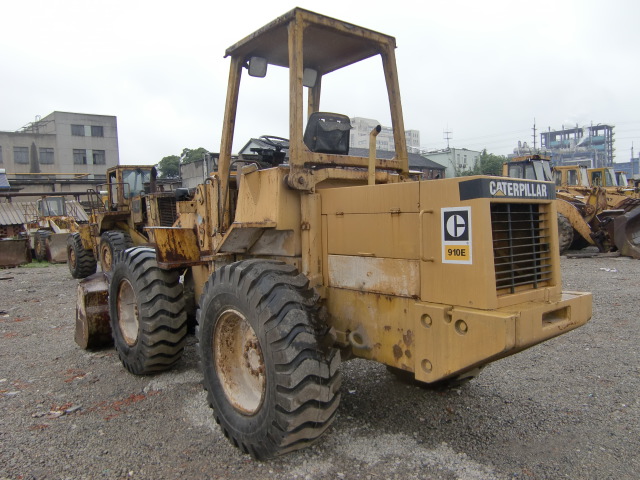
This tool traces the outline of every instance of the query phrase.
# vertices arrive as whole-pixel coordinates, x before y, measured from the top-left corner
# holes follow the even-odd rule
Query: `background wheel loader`
[[[157,172],[155,167],[149,166],[120,165],[107,170],[107,182],[102,189],[88,191],[91,214],[90,223],[81,227],[77,233],[69,237],[66,248],[70,272],[74,278],[84,278],[96,272],[98,261],[103,272],[111,271],[113,262],[118,253],[132,246],[146,245],[153,242],[153,232],[144,231],[145,226],[171,226],[176,218],[176,195],[185,194],[183,189],[168,192],[158,191],[156,179]]]
[[[609,249],[617,249],[621,254],[635,258],[640,260],[640,199],[633,188],[621,188],[616,185],[615,174],[612,168],[588,169],[584,166],[574,165],[572,166],[554,166],[554,174],[557,187],[558,195],[568,195],[578,198],[584,198],[585,203],[596,205],[597,211],[595,219],[599,225],[594,230],[595,238],[605,241],[605,245],[598,245],[603,252],[609,245]]]
[[[589,245],[597,246],[600,252],[620,250],[625,255],[633,256],[640,255],[640,249],[629,242],[639,235],[640,227],[633,221],[629,223],[629,217],[625,217],[626,210],[609,208],[607,194],[604,188],[587,184],[586,167],[574,166],[551,167],[550,157],[536,154],[513,158],[503,165],[503,174],[512,178],[525,178],[556,182],[559,240],[560,254],[569,249],[581,249]],[[613,228],[618,224],[618,229]]]
[[[171,227],[147,227],[155,247],[130,248],[122,252],[109,283],[94,276],[79,283],[78,325],[104,325],[106,301],[116,350],[128,371],[142,375],[169,368],[179,360],[185,344],[187,310],[184,289],[189,282],[196,291],[198,347],[207,396],[217,422],[234,446],[260,460],[312,445],[334,421],[340,399],[340,362],[355,357],[381,362],[423,383],[461,380],[489,363],[581,326],[591,318],[591,294],[561,291],[555,192],[553,183],[481,176],[418,182],[409,172],[393,37],[296,7],[229,48],[230,72],[218,169],[188,199],[177,202],[178,219]],[[321,84],[332,81],[332,72],[374,57],[382,62],[395,144],[395,159],[376,158],[374,128],[369,158],[349,155],[349,117],[320,110]],[[263,78],[268,67],[288,67],[289,155],[263,155],[259,163],[230,162],[242,71]],[[91,290],[87,284],[102,281],[104,286]]]

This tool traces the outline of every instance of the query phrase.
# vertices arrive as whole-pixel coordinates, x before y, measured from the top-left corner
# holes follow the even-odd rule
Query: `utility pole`
[[[536,151],[537,143],[536,126],[535,119],[534,117],[533,129],[532,127],[533,133],[533,149],[534,153]]]
[[[443,134],[443,138],[447,140],[447,150],[451,149],[450,148],[449,143],[449,141],[452,137],[449,135],[452,134],[452,131],[444,131]]]

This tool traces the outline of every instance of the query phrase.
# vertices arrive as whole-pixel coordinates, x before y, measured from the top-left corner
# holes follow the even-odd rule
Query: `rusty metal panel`
[[[300,231],[300,193],[285,187],[285,178],[288,172],[287,168],[274,168],[255,171],[241,176],[234,224],[238,224],[262,222],[274,222],[278,230],[289,230]]]
[[[77,289],[77,297],[75,341],[83,349],[97,348],[110,345],[112,341],[108,302],[108,279],[106,273],[99,272],[79,281]]]
[[[23,239],[0,239],[0,267],[6,267],[10,268],[29,263],[32,261],[29,241],[26,237]]]
[[[408,297],[418,297],[420,292],[420,285],[419,264],[418,260],[411,260],[339,255],[328,255],[328,268],[329,286],[371,292]]]
[[[145,229],[153,233],[156,244],[156,250],[157,260],[159,265],[168,267],[189,265],[200,261],[200,251],[198,245],[198,240],[195,231],[191,228],[165,227],[148,227]]]

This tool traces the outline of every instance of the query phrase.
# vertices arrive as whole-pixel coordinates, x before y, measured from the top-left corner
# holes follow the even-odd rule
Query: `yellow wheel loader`
[[[341,393],[340,362],[357,357],[379,362],[421,383],[457,382],[472,376],[483,366],[581,326],[591,318],[591,294],[562,291],[554,184],[545,182],[479,176],[422,182],[410,176],[393,37],[296,7],[227,49],[230,71],[218,169],[189,198],[177,202],[178,219],[171,227],[148,227],[154,246],[125,249],[108,284],[108,313],[116,349],[125,367],[134,374],[146,374],[169,368],[179,360],[185,344],[187,312],[185,289],[195,289],[198,345],[204,384],[216,421],[234,446],[261,460],[308,446],[319,439],[335,419]],[[350,117],[321,109],[321,86],[347,77],[332,74],[371,58],[381,63],[386,88],[382,96],[388,106],[394,135],[395,158],[388,160],[375,155],[375,129],[371,132],[369,157],[349,155]],[[289,128],[288,139],[273,138],[272,152],[261,152],[259,161],[232,161],[231,155],[242,73],[261,78],[268,69],[287,68]],[[89,279],[80,283],[78,318],[86,325],[105,325],[104,302]],[[356,76],[342,90],[359,89]],[[249,88],[259,89],[259,81],[250,78]],[[92,315],[94,305],[102,307],[99,315]],[[361,81],[371,83],[371,71]],[[280,111],[267,111],[271,119]],[[380,100],[372,94],[369,103]]]
[[[595,207],[593,220],[585,219],[592,226],[594,231],[592,235],[601,251],[609,249],[618,250],[623,255],[640,259],[640,207],[640,198],[633,188],[617,187],[615,173],[612,168],[588,169],[584,166],[573,165],[571,166],[557,166],[553,169],[557,187],[558,197],[566,196],[578,199],[586,204]]]
[[[164,192],[158,190],[156,182],[157,172],[154,166],[122,165],[107,169],[107,184],[100,188],[88,192],[91,214],[90,223],[81,227],[77,233],[69,237],[66,250],[70,272],[74,278],[84,278],[96,272],[98,261],[104,273],[112,270],[114,260],[121,251],[133,246],[147,245],[153,243],[152,232],[145,231],[145,226],[171,226],[176,219],[176,199],[184,190]]]

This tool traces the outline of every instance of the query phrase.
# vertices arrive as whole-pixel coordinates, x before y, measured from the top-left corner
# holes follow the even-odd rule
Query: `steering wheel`
[[[270,135],[264,135],[259,137],[259,140],[274,148],[278,151],[285,149],[289,149],[289,139],[281,137]]]

